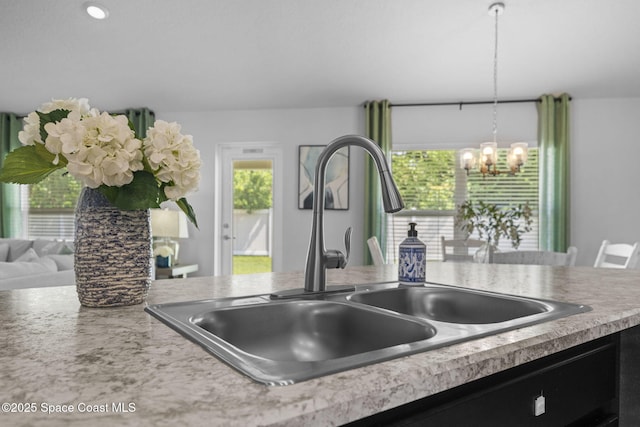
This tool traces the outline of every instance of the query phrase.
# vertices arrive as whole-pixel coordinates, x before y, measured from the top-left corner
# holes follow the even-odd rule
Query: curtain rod
[[[459,106],[461,110],[463,105],[470,105],[493,104],[495,101],[486,101],[470,101],[448,102],[420,103],[390,103],[389,106],[392,107],[408,107],[431,106]],[[497,103],[519,103],[540,102],[540,97],[535,99],[526,99],[504,100],[498,100]],[[573,100],[569,96],[569,101]]]

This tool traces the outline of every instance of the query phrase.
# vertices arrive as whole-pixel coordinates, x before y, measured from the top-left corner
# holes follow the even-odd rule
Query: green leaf
[[[98,189],[113,205],[123,210],[133,210],[155,208],[160,208],[160,203],[168,200],[164,193],[163,189],[165,185],[159,186],[153,174],[145,171],[138,171],[134,173],[134,178],[131,183],[121,187],[116,187],[101,185]],[[198,227],[194,210],[184,197],[176,202],[176,203],[186,215],[189,220],[197,227]]]
[[[66,166],[67,161],[63,156],[59,156],[59,162],[56,166],[52,163],[56,155],[51,153],[41,144],[36,144],[17,148],[6,155],[0,174],[0,181],[6,183],[29,184],[34,184],[40,182],[54,171]]]
[[[101,185],[98,189],[113,205],[123,210],[133,210],[155,208],[159,208],[160,193],[160,189],[155,178],[151,173],[144,171],[139,171],[134,173],[134,178],[131,183],[120,187],[113,187]]]
[[[46,141],[47,134],[44,128],[47,123],[54,122],[58,122],[67,117],[71,110],[58,109],[50,112],[51,113],[44,113],[37,111],[36,112],[39,117],[40,123],[40,134],[42,142]]]
[[[196,228],[198,228],[197,220],[196,219],[195,212],[192,207],[187,201],[186,198],[180,198],[176,203],[182,210],[190,221],[193,223]]]

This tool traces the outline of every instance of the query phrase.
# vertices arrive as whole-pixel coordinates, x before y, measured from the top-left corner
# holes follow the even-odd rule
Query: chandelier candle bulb
[[[481,144],[482,162],[484,165],[489,166],[495,165],[497,162],[497,144],[493,142],[489,142]]]
[[[460,158],[460,167],[468,172],[475,167],[476,160],[475,157],[474,150],[468,148],[461,151]]]
[[[527,143],[515,143],[512,144],[507,156],[507,163],[512,173],[519,172],[521,167],[524,165],[527,159]]]

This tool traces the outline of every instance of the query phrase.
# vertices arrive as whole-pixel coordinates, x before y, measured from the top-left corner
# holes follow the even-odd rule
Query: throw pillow
[[[33,241],[29,240],[9,238],[0,238],[0,243],[7,243],[9,246],[9,253],[6,260],[10,262],[14,261],[32,247]]]
[[[71,254],[56,254],[54,255],[49,255],[45,257],[54,261],[57,266],[57,270],[60,271],[70,270],[74,268],[74,256]]]
[[[29,262],[36,261],[40,258],[36,252],[33,248],[29,248],[26,252],[14,260],[14,262]]]
[[[58,253],[59,254],[65,255],[74,254],[74,243],[65,241],[66,242],[62,242],[63,244]]]
[[[64,243],[50,240],[36,239],[33,244],[33,248],[37,254],[41,257],[48,255],[55,254],[59,253],[61,246]]]
[[[7,243],[0,243],[0,262],[6,262],[7,260],[8,255],[9,251],[9,244]]]
[[[45,257],[41,258],[39,258],[30,262],[34,264],[40,265],[45,268],[50,272],[56,272],[59,270],[55,261],[49,258]]]

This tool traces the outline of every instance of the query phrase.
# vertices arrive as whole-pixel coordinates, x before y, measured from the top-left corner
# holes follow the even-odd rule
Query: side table
[[[186,278],[189,273],[197,272],[199,267],[198,264],[180,264],[167,268],[160,268],[156,267],[156,279],[163,278],[174,278],[179,277]]]

